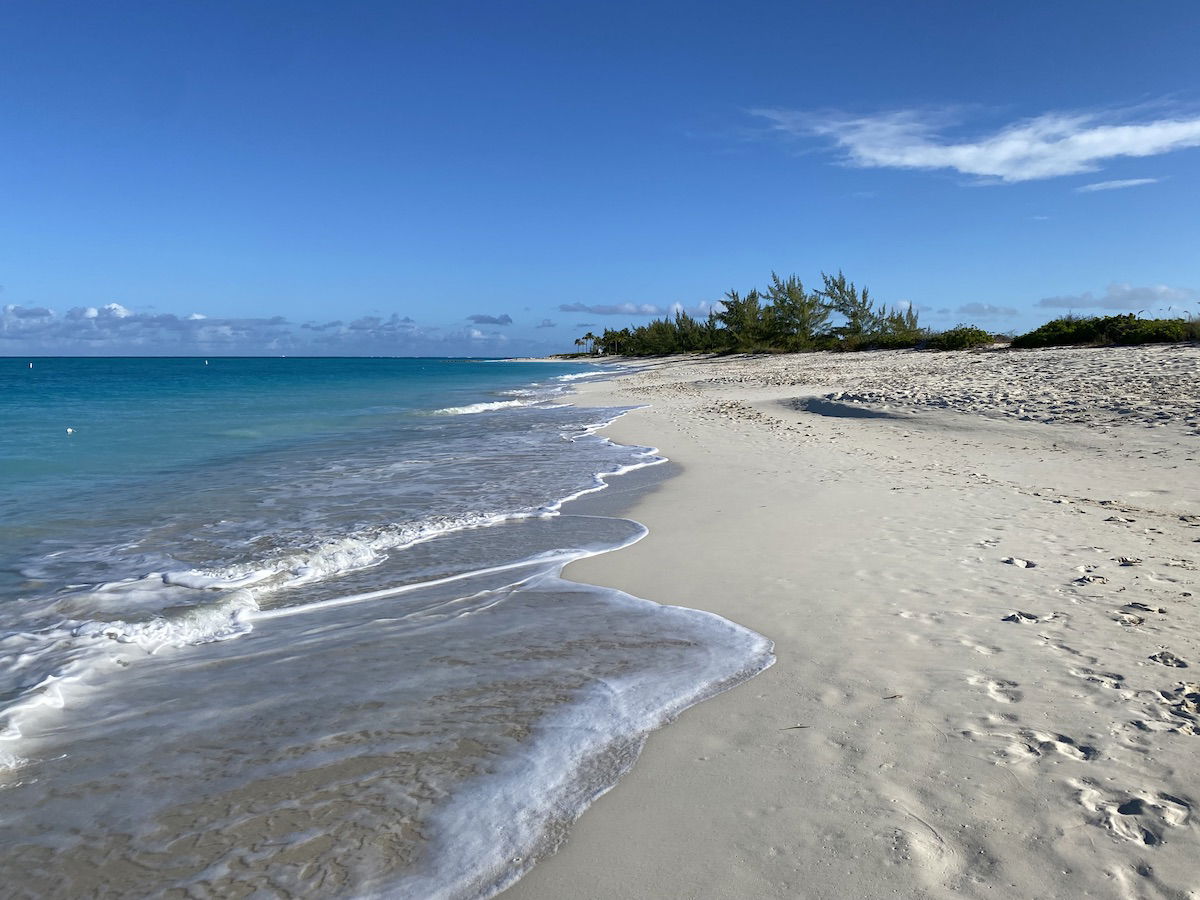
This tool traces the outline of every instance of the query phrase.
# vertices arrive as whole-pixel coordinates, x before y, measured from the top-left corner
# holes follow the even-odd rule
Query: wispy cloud
[[[766,120],[775,133],[791,138],[825,138],[844,151],[847,164],[863,167],[926,170],[947,169],[989,180],[1012,183],[1099,171],[1102,162],[1121,157],[1150,157],[1200,145],[1200,114],[1133,122],[1118,113],[1049,113],[1012,123],[990,133],[955,139],[943,135],[956,122],[952,113],[905,110],[858,116],[842,113],[820,113],[773,108],[750,109],[750,113]]]
[[[545,318],[535,327],[540,329],[543,328],[551,328],[556,327],[557,323],[547,318]]]
[[[1165,285],[1135,286],[1128,283],[1111,283],[1103,295],[1097,296],[1088,291],[1081,294],[1049,297],[1039,300],[1036,305],[1045,308],[1072,309],[1142,310],[1153,312],[1184,311],[1185,305],[1200,299],[1200,292],[1184,288],[1175,288]]]
[[[986,303],[972,302],[957,307],[956,313],[960,315],[969,316],[980,319],[1007,318],[1016,316],[1019,312],[1015,308],[1000,306]]]
[[[511,317],[507,314],[503,314],[496,316],[481,314],[466,316],[467,320],[477,325],[493,325],[502,326],[511,325],[513,321]]]
[[[573,313],[589,313],[595,315],[618,315],[649,316],[660,315],[665,311],[662,307],[651,304],[642,304],[638,305],[633,303],[589,305],[577,302],[568,304],[561,304],[558,308],[560,312]]]
[[[1091,183],[1076,188],[1076,192],[1091,192],[1115,190],[1158,183],[1160,178],[1137,178],[1135,179],[1121,179]]]

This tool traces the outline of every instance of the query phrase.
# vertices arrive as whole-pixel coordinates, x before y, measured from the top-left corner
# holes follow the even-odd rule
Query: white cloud
[[[1155,178],[1136,178],[1105,181],[1088,184],[1076,188],[1076,192],[1092,192],[1114,190],[1158,183],[1161,179]]]
[[[927,170],[948,169],[968,175],[1011,183],[1098,171],[1102,162],[1120,157],[1149,157],[1200,145],[1200,115],[1125,123],[1115,114],[1106,119],[1098,113],[1049,113],[1013,123],[991,133],[958,140],[943,137],[940,132],[952,123],[949,115],[906,110],[871,115],[823,114],[782,109],[754,109],[749,112],[768,121],[775,132],[793,138],[817,136],[829,139],[846,153],[848,164],[863,167]]]
[[[1036,305],[1045,308],[1076,309],[1098,309],[1161,312],[1173,311],[1184,312],[1184,305],[1200,300],[1200,294],[1191,289],[1175,288],[1166,285],[1136,286],[1126,283],[1113,283],[1108,286],[1104,295],[1097,297],[1090,292],[1074,295],[1049,297],[1039,300]]]

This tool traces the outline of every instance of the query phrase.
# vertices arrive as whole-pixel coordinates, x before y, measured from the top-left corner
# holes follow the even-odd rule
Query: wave
[[[482,402],[463,406],[442,408],[435,411],[434,415],[454,415],[473,414],[514,407],[531,406],[533,401],[523,400],[508,400],[504,401]]]
[[[249,632],[252,626],[246,620],[247,615],[258,610],[260,606],[248,592],[238,591],[225,597],[218,603],[169,611],[142,622],[127,622],[120,620],[108,622],[83,622],[72,629],[73,637],[104,637],[118,642],[138,645],[152,655],[165,647],[180,647],[222,641],[238,637]]]

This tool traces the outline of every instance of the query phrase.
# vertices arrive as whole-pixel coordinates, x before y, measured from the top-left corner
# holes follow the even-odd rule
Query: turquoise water
[[[573,514],[571,498],[602,488],[606,477],[662,461],[652,448],[617,446],[595,432],[625,410],[574,407],[570,385],[605,373],[591,365],[413,359],[10,359],[0,361],[0,804],[0,878],[33,896],[154,895],[185,888],[193,896],[320,894],[326,896],[489,896],[554,848],[575,816],[631,764],[646,733],[685,707],[769,665],[769,643],[724,619],[561,580],[563,564],[639,540],[646,531],[634,521]]]
[[[0,359],[0,472],[6,483],[0,518],[10,525],[19,518],[29,527],[45,512],[70,516],[79,511],[80,500],[120,490],[122,485],[151,479],[180,477],[236,457],[292,449],[320,441],[404,439],[404,429],[430,410],[467,404],[494,393],[586,369],[578,365],[413,359],[59,359]]]

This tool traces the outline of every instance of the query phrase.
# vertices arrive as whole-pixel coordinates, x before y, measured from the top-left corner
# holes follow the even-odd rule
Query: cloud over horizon
[[[133,311],[116,302],[101,306],[77,306],[60,315],[47,307],[28,307],[10,304],[0,308],[0,355],[408,355],[423,356],[486,355],[489,350],[507,349],[508,336],[471,327],[463,329],[418,325],[412,318],[396,314],[364,316],[350,321],[339,320],[296,323],[282,317],[212,317],[196,312],[184,316]],[[548,345],[530,341],[530,351],[546,350]]]
[[[856,167],[920,170],[948,169],[985,180],[1013,183],[1100,171],[1103,162],[1122,157],[1148,157],[1200,146],[1200,114],[1131,123],[1116,113],[1075,112],[1047,113],[1008,124],[995,131],[957,140],[942,135],[955,122],[952,113],[910,109],[864,115],[769,108],[749,109],[750,114],[766,120],[772,131],[789,138],[825,138],[845,152],[845,163]]]
[[[477,325],[491,325],[504,326],[511,325],[513,321],[510,315],[504,314],[497,316],[482,314],[467,315],[467,320]]]
[[[1127,283],[1111,283],[1099,298],[1088,291],[1077,295],[1067,295],[1042,298],[1035,305],[1040,308],[1069,309],[1099,309],[1133,311],[1165,312],[1174,307],[1180,313],[1187,311],[1186,306],[1200,299],[1200,293],[1194,290],[1160,285],[1138,287]]]
[[[1010,318],[1018,315],[1019,311],[1015,308],[977,302],[971,302],[959,306],[956,311],[957,314],[981,318]]]

